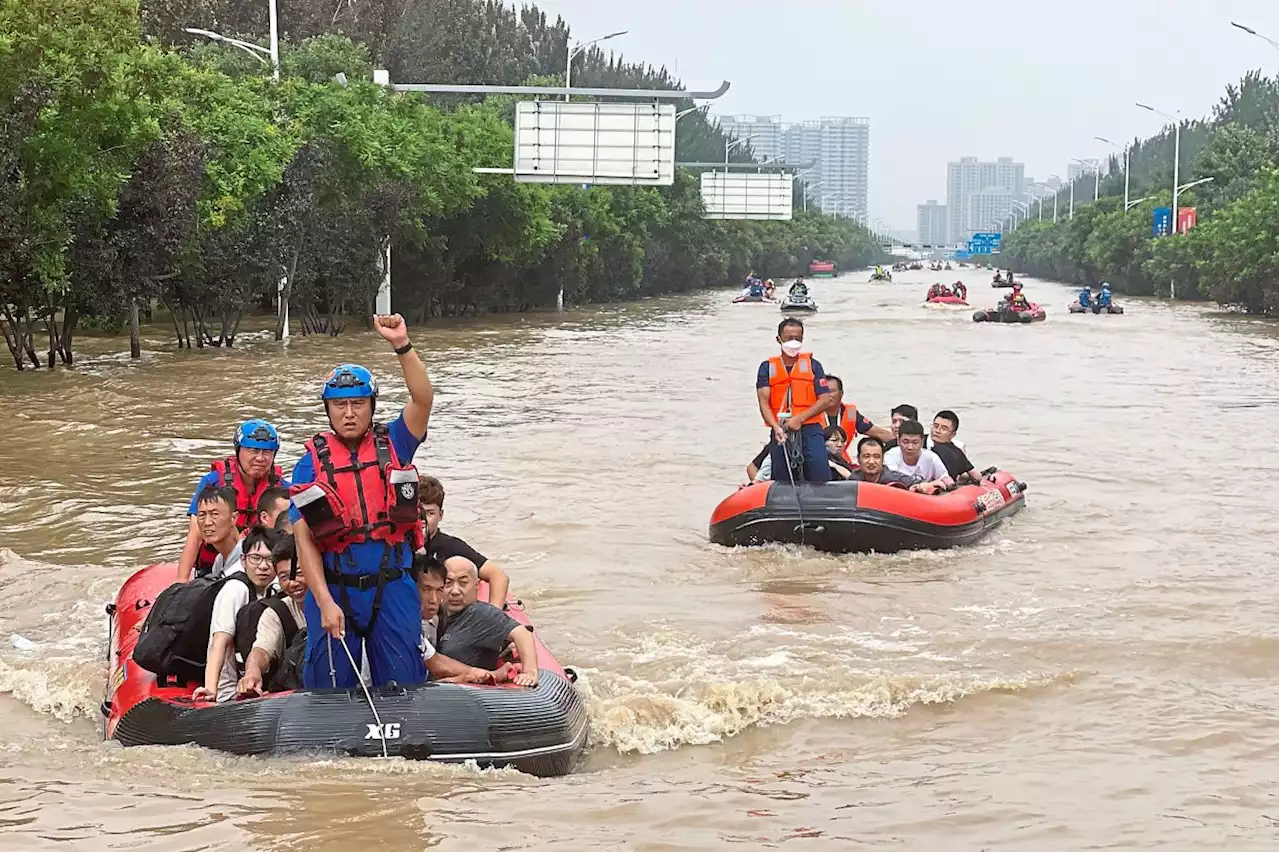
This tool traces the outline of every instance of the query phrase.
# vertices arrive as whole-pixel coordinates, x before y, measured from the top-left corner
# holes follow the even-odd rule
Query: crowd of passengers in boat
[[[759,364],[756,383],[758,409],[771,434],[765,446],[747,466],[748,484],[771,480],[789,483],[850,480],[901,487],[928,495],[947,490],[961,483],[979,481],[980,475],[965,453],[964,444],[955,438],[961,421],[955,412],[946,408],[935,415],[927,437],[915,406],[904,404],[892,408],[889,428],[875,425],[845,398],[844,381],[829,373],[805,346],[803,321],[789,317],[778,324],[776,340],[781,352]]]
[[[537,650],[530,630],[507,613],[508,574],[464,541],[440,531],[446,490],[437,478],[419,474],[411,461],[426,432],[435,393],[425,367],[409,341],[402,317],[375,316],[374,327],[397,354],[411,399],[390,423],[374,423],[379,385],[369,369],[343,364],[325,376],[319,395],[329,427],[312,437],[288,478],[276,464],[280,441],[278,429],[263,419],[250,419],[237,428],[231,456],[214,461],[199,483],[189,506],[189,528],[174,585],[155,600],[212,600],[212,604],[182,627],[207,636],[202,682],[193,689],[192,699],[220,702],[294,688],[355,687],[358,683],[412,685],[430,680],[477,683],[511,682],[528,688],[538,685]],[[477,599],[480,581],[488,583],[488,601]],[[148,641],[145,627],[137,649]]]

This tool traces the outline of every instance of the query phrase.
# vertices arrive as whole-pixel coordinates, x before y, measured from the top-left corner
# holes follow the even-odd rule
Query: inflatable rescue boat
[[[1095,314],[1124,314],[1123,306],[1113,303],[1107,306],[1101,306],[1095,302],[1086,308],[1077,301],[1068,304],[1068,312],[1072,314],[1092,313]]]
[[[892,553],[904,550],[941,549],[970,545],[1024,507],[1026,485],[1007,472],[992,469],[984,472],[981,484],[961,486],[943,494],[926,495],[891,486],[857,482],[834,482],[819,484],[758,483],[741,489],[717,505],[710,522],[711,542],[728,546],[748,546],[769,543],[803,544],[831,553]]]
[[[1046,314],[1043,308],[1036,303],[1029,303],[1027,308],[1020,310],[1013,310],[1003,307],[990,310],[980,310],[973,313],[973,322],[1007,323],[1012,324],[1027,324],[1046,320]]]
[[[139,570],[121,587],[114,604],[107,606],[110,619],[110,675],[102,708],[106,735],[127,746],[192,744],[241,755],[271,755],[313,753],[368,757],[396,757],[452,763],[475,761],[480,767],[512,767],[535,776],[559,776],[571,772],[586,748],[589,723],[584,705],[572,682],[577,677],[558,663],[537,637],[539,683],[532,689],[510,684],[490,686],[436,683],[405,687],[392,685],[369,689],[370,702],[361,688],[297,690],[220,703],[191,700],[194,683],[163,682],[132,660],[132,653],[153,600],[174,581],[175,564],[157,564]],[[507,610],[512,619],[529,624],[520,602],[510,599]]]

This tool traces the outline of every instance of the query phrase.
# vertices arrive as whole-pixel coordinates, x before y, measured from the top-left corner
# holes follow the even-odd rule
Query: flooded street
[[[999,464],[1028,483],[1028,508],[978,546],[953,552],[838,557],[792,547],[729,551],[707,543],[707,519],[767,437],[755,406],[754,371],[775,349],[776,305],[730,305],[730,290],[544,315],[506,316],[411,330],[438,391],[418,469],[441,477],[448,492],[443,526],[504,566],[547,646],[581,672],[592,720],[592,749],[581,771],[562,780],[395,761],[236,758],[192,748],[124,748],[101,741],[98,707],[107,673],[105,604],[135,567],[178,557],[192,488],[244,418],[263,415],[281,428],[286,471],[323,420],[318,384],[337,362],[363,362],[383,379],[383,414],[407,398],[391,350],[371,333],[279,344],[252,334],[233,351],[177,353],[164,325],[150,328],[142,362],[127,361],[127,339],[85,341],[75,372],[0,374],[0,405],[7,414],[0,476],[0,849],[179,850],[567,849],[694,850],[726,848],[898,849],[1276,849],[1277,839],[1277,326],[1194,307],[1120,298],[1124,316],[1067,315],[1068,288],[1030,279],[1025,292],[1050,310],[1047,322],[1024,327],[972,323],[971,310],[996,304],[988,271],[896,273],[894,285],[868,284],[866,271],[810,284],[821,311],[806,322],[811,349],[864,413],[880,424],[897,403],[958,411],[968,452],[979,468]],[[928,284],[962,278],[969,284],[970,309],[921,306]],[[10,644],[15,633],[36,644],[25,651]]]

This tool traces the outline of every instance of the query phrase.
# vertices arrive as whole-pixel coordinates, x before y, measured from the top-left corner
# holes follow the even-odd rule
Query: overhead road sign
[[[708,91],[665,90],[657,89],[621,89],[599,88],[481,85],[433,84],[385,84],[397,91],[457,94],[504,94],[554,96],[571,95],[596,98],[616,98],[646,100],[716,100],[730,89],[729,81],[723,81],[717,89]]]
[[[721,171],[708,171],[701,174],[701,195],[704,207],[704,218],[726,220],[791,220],[793,213],[792,201],[793,197],[792,186],[795,175],[771,173],[728,173]]]
[[[658,103],[523,101],[516,104],[514,154],[514,177],[519,182],[546,183],[634,185],[670,185],[674,182],[675,162],[675,105]]]

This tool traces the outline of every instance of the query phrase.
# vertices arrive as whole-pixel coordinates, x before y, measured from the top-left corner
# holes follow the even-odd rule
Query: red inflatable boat
[[[953,294],[951,295],[940,295],[931,296],[926,299],[926,303],[931,304],[943,304],[963,306],[967,306],[968,302],[962,297]]]
[[[711,518],[709,534],[713,543],[729,546],[745,546],[769,543],[804,544],[823,551],[839,553],[858,552],[891,553],[906,550],[951,548],[971,544],[1024,507],[1026,485],[1005,471],[985,470],[981,484],[962,486],[940,495],[925,495],[890,486],[855,482],[836,482],[817,484],[758,483],[739,490],[717,506]]]
[[[536,688],[430,683],[421,686],[369,688],[378,722],[362,689],[296,690],[218,704],[190,699],[196,684],[163,682],[130,659],[142,626],[156,596],[174,581],[175,564],[158,564],[141,569],[125,582],[109,609],[111,673],[102,707],[106,735],[127,746],[193,744],[242,755],[316,753],[372,757],[388,756],[455,763],[474,761],[482,767],[511,767],[538,776],[565,775],[573,769],[587,745],[588,723],[585,706],[572,684],[575,675],[563,668],[536,637],[540,680]],[[507,613],[521,623],[530,624],[520,602],[511,599]]]

